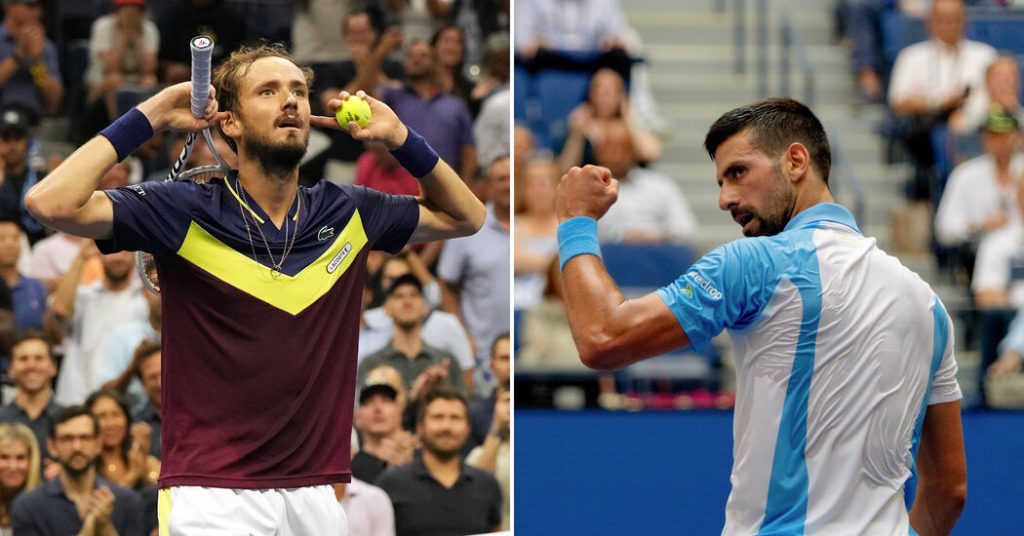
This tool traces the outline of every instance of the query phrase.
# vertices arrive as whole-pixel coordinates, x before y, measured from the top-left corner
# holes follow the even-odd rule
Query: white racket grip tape
[[[193,116],[199,118],[205,115],[204,111],[208,104],[211,73],[212,54],[215,42],[209,37],[202,34],[193,38],[190,43],[191,56],[192,60],[191,75],[192,88],[190,105]]]

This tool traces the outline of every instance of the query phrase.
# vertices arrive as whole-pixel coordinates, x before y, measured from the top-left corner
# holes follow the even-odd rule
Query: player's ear
[[[804,178],[810,168],[810,157],[809,152],[804,144],[797,142],[790,144],[783,156],[781,164],[783,171],[789,180],[794,183],[798,182]]]

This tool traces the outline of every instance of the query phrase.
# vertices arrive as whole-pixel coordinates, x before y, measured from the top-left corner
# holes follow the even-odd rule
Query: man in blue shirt
[[[17,104],[34,114],[36,120],[45,114],[55,113],[65,92],[60,77],[57,49],[53,42],[47,39],[41,20],[42,9],[40,0],[3,0],[3,6],[5,14],[0,32],[0,105]]]

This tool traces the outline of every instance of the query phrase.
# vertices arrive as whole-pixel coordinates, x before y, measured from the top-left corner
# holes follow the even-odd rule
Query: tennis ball
[[[365,100],[357,96],[353,95],[343,101],[336,114],[336,120],[343,129],[347,129],[350,122],[355,122],[362,128],[366,127],[371,118],[371,109],[369,103]]]

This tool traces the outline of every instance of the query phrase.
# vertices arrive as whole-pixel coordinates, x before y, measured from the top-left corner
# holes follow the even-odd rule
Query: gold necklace
[[[253,214],[253,224],[256,228],[265,246],[271,265],[271,274],[273,278],[283,273],[283,265],[287,257],[292,250],[296,241],[301,207],[301,198],[297,189],[295,200],[293,204],[296,208],[295,215],[295,225],[293,226],[291,240],[288,240],[288,233],[289,219],[286,212],[285,223],[285,245],[282,251],[281,258],[275,262],[269,243],[258,222]],[[239,195],[239,206],[242,219],[246,229],[254,261],[258,263],[257,256],[249,222],[244,209],[248,204],[248,199],[239,180],[236,175],[236,185]]]

